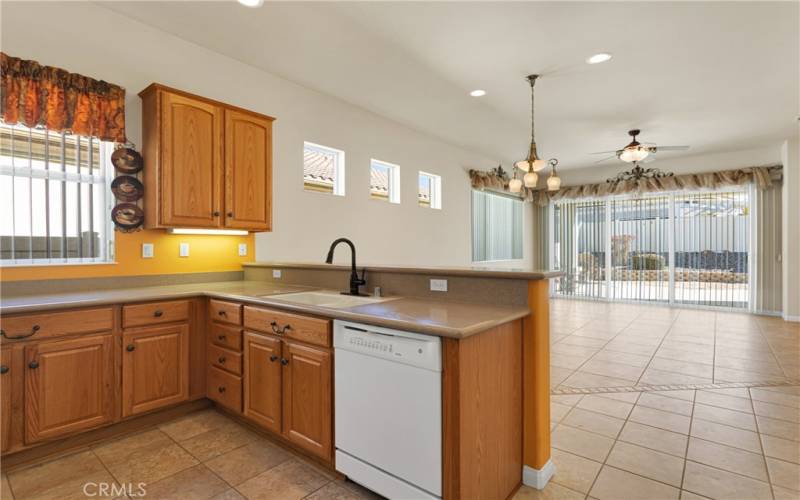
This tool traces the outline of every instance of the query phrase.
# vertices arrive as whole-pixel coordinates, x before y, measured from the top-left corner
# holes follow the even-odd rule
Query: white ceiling
[[[591,165],[597,158],[587,153],[615,149],[627,143],[626,130],[636,127],[644,130],[640,139],[664,145],[692,145],[688,152],[658,154],[665,157],[747,149],[772,144],[797,133],[797,117],[800,112],[800,10],[798,2],[425,2],[271,2],[259,9],[249,9],[232,2],[151,2],[105,2],[106,7],[231,57],[344,100],[469,149],[509,162],[526,154],[529,137],[529,88],[524,78],[530,72],[544,75],[536,84],[537,140],[541,154],[558,157],[564,169]],[[583,61],[591,54],[603,51],[614,53],[612,62],[591,66]],[[489,93],[481,98],[468,97],[469,90],[483,88]]]

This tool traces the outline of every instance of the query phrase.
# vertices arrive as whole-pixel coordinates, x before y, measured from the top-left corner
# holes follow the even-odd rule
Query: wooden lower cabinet
[[[179,324],[177,325],[126,330],[123,334],[122,373],[122,417],[138,414],[187,400],[189,396],[189,324]]]
[[[2,359],[0,363],[0,396],[0,451],[5,451],[10,447],[11,433],[12,390],[13,386],[12,379],[14,375],[11,370],[12,366],[12,353],[10,349],[2,349]]]
[[[25,347],[25,405],[24,432],[26,445],[61,436],[110,422],[113,418],[113,402],[114,362],[112,335],[98,335],[69,340],[40,343]]]
[[[304,450],[328,461],[332,460],[333,441],[332,437],[333,421],[332,390],[332,355],[331,350],[280,339],[272,335],[244,332],[244,416],[264,428],[277,433]]]
[[[244,395],[244,415],[265,428],[277,433],[281,433],[281,390],[282,369],[281,358],[281,341],[276,338],[252,333],[245,333],[244,342],[244,377],[246,381]]]

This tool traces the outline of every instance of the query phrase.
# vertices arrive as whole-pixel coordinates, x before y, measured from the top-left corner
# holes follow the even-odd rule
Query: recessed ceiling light
[[[587,64],[596,64],[608,61],[612,58],[612,55],[608,53],[599,53],[593,55],[586,59]]]
[[[479,97],[484,96],[486,95],[486,91],[481,89],[477,89],[470,92],[470,95],[474,97]]]
[[[264,0],[237,0],[239,3],[245,6],[253,8],[260,7],[264,4]]]

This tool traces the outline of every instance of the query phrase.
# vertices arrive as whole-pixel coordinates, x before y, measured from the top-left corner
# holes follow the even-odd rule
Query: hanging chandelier
[[[561,181],[557,175],[555,169],[555,165],[559,162],[555,159],[545,161],[538,156],[537,146],[535,140],[535,112],[534,89],[535,83],[539,75],[529,75],[527,78],[530,84],[531,90],[531,141],[528,155],[526,159],[518,161],[513,165],[517,168],[525,173],[522,180],[518,179],[515,172],[514,177],[509,183],[509,191],[517,193],[521,191],[523,184],[527,188],[534,189],[538,182],[538,172],[544,169],[549,165],[551,168],[551,174],[547,181],[548,190],[552,191],[559,190]]]

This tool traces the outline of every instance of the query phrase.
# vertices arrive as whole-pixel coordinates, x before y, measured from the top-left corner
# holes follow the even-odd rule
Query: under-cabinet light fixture
[[[248,234],[248,231],[244,230],[216,229],[183,228],[171,228],[166,231],[171,234],[196,235],[226,235],[231,236],[238,235],[242,236]]]

